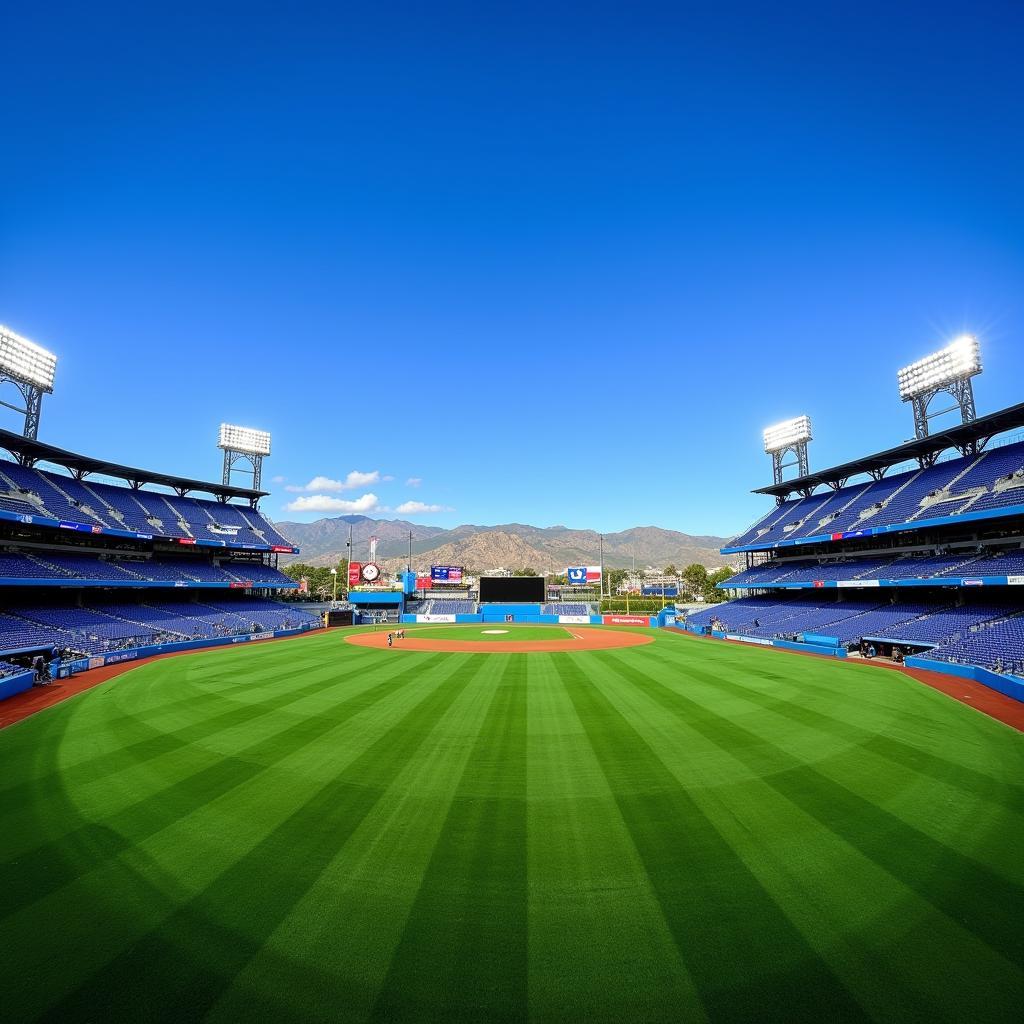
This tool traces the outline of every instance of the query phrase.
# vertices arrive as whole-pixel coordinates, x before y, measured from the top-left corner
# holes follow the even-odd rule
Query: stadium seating
[[[983,623],[1006,615],[1006,607],[980,605],[952,607],[931,611],[922,617],[882,630],[877,630],[867,635],[880,639],[926,644],[939,644],[955,640],[964,632]]]
[[[970,627],[956,639],[942,644],[927,652],[924,657],[935,660],[976,665],[996,671],[1024,675],[1024,616],[1017,614],[1007,619],[1004,609],[1003,618]]]
[[[989,634],[973,633],[987,623],[1006,618],[1013,610],[1004,606],[985,604],[954,606],[948,603],[898,601],[894,603],[860,599],[840,602],[802,599],[759,598],[740,599],[688,614],[686,621],[691,626],[706,627],[717,621],[726,631],[759,638],[793,637],[806,632],[820,632],[837,638],[841,645],[852,646],[867,638],[916,644],[949,644],[938,649],[937,658],[947,649],[951,655],[947,660],[971,661],[969,655],[975,650],[998,653],[998,636],[989,644]]]
[[[786,560],[766,563],[743,571],[728,580],[723,589],[739,586],[768,586],[779,583],[811,582],[816,580],[841,581],[858,579],[873,580],[921,579],[992,575],[1024,575],[1024,551],[1017,549],[998,554],[981,554],[975,549],[944,555],[913,554],[858,557],[818,561],[804,560]]]
[[[0,460],[0,508],[20,515],[29,514],[108,529],[118,529],[162,537],[214,540],[237,546],[292,546],[259,512],[247,506],[118,486],[108,483],[75,480],[63,474],[24,467],[6,460]]]
[[[590,609],[587,604],[580,602],[558,602],[546,604],[542,608],[542,613],[550,615],[581,616],[586,616],[590,614]]]
[[[319,624],[319,616],[301,609],[258,597],[216,602],[174,602],[157,600],[142,602],[98,603],[87,606],[45,606],[9,608],[0,614],[0,653],[43,647],[92,654],[154,643],[230,635],[239,635]]]
[[[180,559],[150,558],[114,558],[54,550],[35,552],[0,552],[0,577],[20,579],[109,581],[123,583],[160,583],[201,582],[228,585],[246,582],[257,586],[292,587],[295,582],[276,568],[259,563],[225,561],[220,566],[198,558]]]
[[[775,544],[784,541],[872,527],[887,526],[1024,504],[1024,441],[981,453],[948,460],[925,469],[912,469],[878,482],[849,485],[836,491],[788,500],[765,516],[759,522],[729,543],[728,548]]]
[[[417,614],[444,615],[474,614],[476,607],[472,600],[452,599],[431,599],[421,604],[416,610]]]

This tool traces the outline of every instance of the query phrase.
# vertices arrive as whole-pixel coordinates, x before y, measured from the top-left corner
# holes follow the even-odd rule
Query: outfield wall
[[[120,650],[64,662],[60,666],[58,677],[63,678],[87,670],[130,661],[143,660],[157,655],[224,646],[231,646],[254,641],[293,636],[318,629],[323,627],[309,625],[296,628],[247,634],[150,645],[124,650]]]
[[[818,637],[818,642],[801,642],[778,639],[755,637],[713,630],[709,633],[713,638],[766,647],[771,647],[803,653],[810,653],[842,659],[848,657],[845,647],[829,644],[829,637]],[[686,626],[685,631],[693,635],[705,636],[709,635],[702,627]]]
[[[31,688],[36,674],[31,670],[26,671],[5,677],[0,679],[0,701]]]
[[[586,616],[541,614],[519,612],[485,613],[472,614],[440,615],[403,613],[400,617],[400,624],[454,623],[459,624],[507,624],[511,614],[511,622],[521,624],[599,625],[653,627],[676,624],[674,616],[663,612],[656,616],[636,615],[617,615],[611,614]]]
[[[1024,678],[1012,675],[997,673],[979,666],[952,663],[915,656],[905,658],[905,666],[967,679],[977,682],[1024,704]]]

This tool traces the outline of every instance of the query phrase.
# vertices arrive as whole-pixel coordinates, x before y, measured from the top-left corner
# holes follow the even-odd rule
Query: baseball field
[[[0,1019],[7,1021],[666,1021],[1018,1021],[1024,996],[1024,745],[1021,734],[894,671],[710,642],[660,630],[647,645],[614,650],[474,654],[355,647],[334,630],[307,638],[153,661],[0,732]]]

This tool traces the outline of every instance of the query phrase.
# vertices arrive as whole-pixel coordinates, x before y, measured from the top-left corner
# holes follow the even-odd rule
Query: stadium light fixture
[[[27,382],[50,394],[53,390],[57,356],[7,327],[0,324],[0,372],[10,376]]]
[[[229,485],[231,481],[231,474],[237,462],[247,463],[251,468],[253,490],[260,490],[263,458],[271,453],[271,436],[269,432],[231,424],[221,423],[220,428],[218,446],[224,452],[222,480],[225,485]]]
[[[57,357],[52,353],[7,327],[0,324],[0,381],[13,384],[20,392],[25,402],[24,408],[4,402],[0,404],[23,414],[25,418],[23,430],[24,437],[35,439],[38,433],[42,396],[53,391]]]
[[[269,456],[271,452],[271,436],[269,432],[230,424],[222,423],[220,429],[218,445],[221,449],[244,453],[248,455]]]
[[[944,348],[899,370],[898,379],[900,396],[903,401],[908,401],[920,395],[940,389],[956,381],[963,380],[980,373],[982,369],[978,339],[973,335],[964,333]]]
[[[962,423],[972,423],[976,417],[972,378],[982,371],[979,341],[975,335],[964,333],[938,351],[899,370],[897,375],[900,399],[912,403],[915,425],[915,437],[920,440],[928,436],[931,419],[959,410]],[[929,411],[930,403],[940,393],[949,394],[954,400],[954,406],[934,412]]]
[[[804,415],[777,424],[767,428],[763,431],[764,445],[765,452],[769,454],[783,452],[799,444],[808,442],[813,439],[811,422],[808,416]]]
[[[810,417],[803,415],[776,424],[763,430],[764,451],[772,457],[774,482],[779,485],[782,481],[785,469],[796,465],[799,478],[808,474],[808,444],[813,438]],[[784,461],[787,454],[792,454],[794,458],[788,462]]]

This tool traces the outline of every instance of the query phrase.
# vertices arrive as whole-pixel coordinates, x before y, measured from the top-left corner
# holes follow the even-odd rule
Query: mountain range
[[[514,523],[493,526],[463,525],[450,529],[417,524],[402,520],[386,520],[357,515],[318,519],[312,523],[280,522],[275,526],[300,549],[301,555],[280,558],[283,564],[296,561],[319,566],[333,565],[347,556],[350,527],[356,562],[369,559],[369,537],[378,537],[377,560],[391,571],[406,566],[411,534],[413,567],[423,571],[433,564],[461,565],[470,571],[530,567],[539,572],[559,571],[570,565],[597,565],[600,560],[600,539],[597,531],[573,529],[564,526],[540,527]],[[680,568],[695,562],[714,569],[732,562],[718,552],[726,538],[711,536],[694,536],[653,526],[644,526],[604,535],[604,563],[607,568],[636,566],[662,568],[671,563]]]

